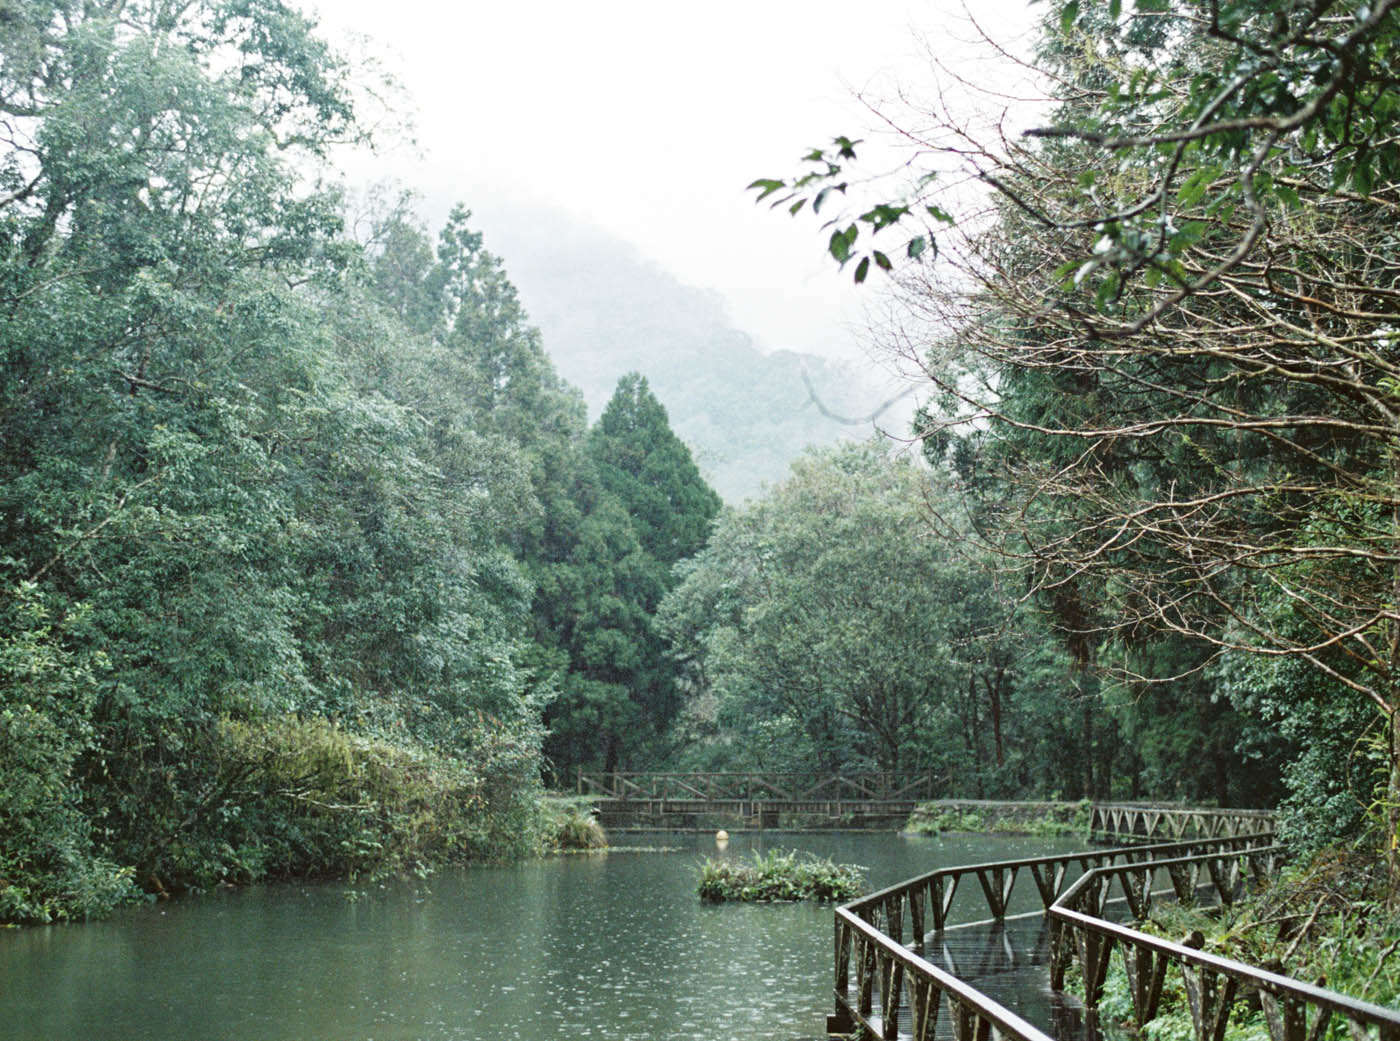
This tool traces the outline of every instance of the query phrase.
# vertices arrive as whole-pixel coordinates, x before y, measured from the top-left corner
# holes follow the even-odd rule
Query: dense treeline
[[[807,772],[932,772],[948,797],[1163,798],[1226,805],[1272,805],[1280,795],[1278,764],[1295,748],[1269,726],[1253,722],[1195,680],[1158,691],[1078,667],[1052,617],[1028,599],[1023,577],[984,542],[967,478],[952,461],[922,465],[879,441],[810,452],[768,497],[722,517],[705,549],[679,567],[680,583],[663,603],[658,621],[672,641],[694,695],[683,725],[690,740],[682,761],[703,770],[737,768]]]
[[[0,108],[6,137],[0,195],[0,919],[39,920],[98,912],[133,894],[281,876],[417,870],[434,861],[519,854],[537,847],[546,704],[559,766],[658,754],[675,683],[647,622],[675,560],[691,550],[718,506],[643,380],[631,376],[592,433],[578,393],[558,379],[502,268],[458,209],[434,242],[401,200],[379,201],[361,222],[363,242],[346,233],[343,198],[324,179],[331,145],[360,138],[350,72],[297,12],[274,0],[72,3],[50,0],[0,10]]]
[[[1000,568],[1015,572],[1066,650],[1089,716],[1110,716],[1140,756],[1211,771],[1232,751],[1283,775],[1291,836],[1314,843],[1370,823],[1400,880],[1400,721],[1396,683],[1400,625],[1395,593],[1400,541],[1396,395],[1400,270],[1394,231],[1399,210],[1400,20],[1393,3],[1296,4],[1292,0],[1068,1],[1045,15],[1033,69],[1048,98],[1046,124],[1017,135],[939,97],[930,110],[888,114],[916,126],[918,185],[832,221],[829,252],[861,278],[896,267],[905,316],[894,346],[922,367],[933,393],[919,434],[934,465],[950,465],[983,520],[978,538]],[[797,178],[754,183],[795,212],[847,191],[859,144],[841,137]],[[1107,763],[1087,765],[1086,792],[1121,792],[1121,775]],[[924,220],[897,249],[890,230]],[[1113,712],[1118,693],[1133,695],[1126,711]]]

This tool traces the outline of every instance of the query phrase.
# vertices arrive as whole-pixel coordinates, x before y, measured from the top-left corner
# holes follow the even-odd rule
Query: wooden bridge
[[[906,818],[916,805],[934,798],[935,780],[932,774],[853,773],[821,776],[793,773],[716,772],[708,773],[578,773],[578,794],[596,797],[596,808],[605,825],[625,819],[660,825],[693,826],[701,815],[739,816],[746,824],[757,827],[776,827],[781,815],[804,814],[835,823]]]
[[[577,793],[595,798],[595,807],[605,827],[628,823],[659,827],[695,827],[704,816],[738,817],[749,827],[776,828],[784,816],[803,815],[809,824],[903,823],[920,803],[997,820],[1009,816],[1023,820],[1046,818],[1068,819],[1084,804],[937,798],[937,782],[932,773],[908,774],[857,772],[833,775],[745,772],[579,772]],[[1270,810],[1195,808],[1149,803],[1095,803],[1088,806],[1089,834],[1150,841],[1227,837],[1256,834],[1273,829]]]
[[[1158,804],[1130,804],[1094,803],[1091,810],[1090,829],[1092,834],[1110,835],[1117,838],[1166,839],[1231,837],[1241,835],[1259,834],[1273,830],[1274,816],[1273,811],[1258,809],[1191,808]]]

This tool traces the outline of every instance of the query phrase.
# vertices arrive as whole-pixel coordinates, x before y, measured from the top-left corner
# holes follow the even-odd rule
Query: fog
[[[379,66],[397,77],[403,90],[387,96],[381,118],[387,128],[411,116],[416,144],[391,131],[381,151],[347,161],[352,181],[396,180],[421,192],[432,217],[460,200],[479,212],[527,212],[533,204],[619,239],[687,285],[716,292],[734,323],[765,350],[794,349],[863,362],[859,331],[878,284],[859,289],[824,254],[818,224],[758,207],[744,187],[757,177],[790,175],[802,153],[840,133],[864,138],[877,163],[892,163],[908,151],[866,104],[931,89],[930,58],[985,78],[1000,75],[993,66],[971,64],[977,32],[959,0],[869,0],[861,5],[820,0],[801,4],[723,0],[703,5],[614,0],[591,4],[528,0],[507,4],[448,4],[423,0],[322,0],[317,10],[327,35],[355,53],[367,83]],[[1019,0],[978,3],[975,16],[987,31],[1012,44],[1024,35],[1032,10]]]

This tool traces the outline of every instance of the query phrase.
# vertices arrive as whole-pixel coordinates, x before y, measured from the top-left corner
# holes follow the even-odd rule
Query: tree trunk
[[[1083,789],[1083,798],[1096,799],[1094,760],[1094,731],[1093,706],[1090,699],[1081,692],[1082,731]]]
[[[1392,911],[1400,909],[1400,708],[1395,707],[1394,698],[1387,719],[1389,742],[1389,780],[1385,806],[1386,833],[1385,838],[1389,888],[1387,904]]]
[[[1005,668],[999,668],[996,672],[995,682],[984,675],[983,679],[988,693],[994,740],[995,759],[998,767],[1004,767],[1005,763],[1002,729],[1002,707],[1001,688],[1005,672]]]

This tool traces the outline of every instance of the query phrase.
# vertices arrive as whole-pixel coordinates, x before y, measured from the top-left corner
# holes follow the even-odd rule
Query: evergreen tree
[[[546,716],[552,734],[545,749],[560,773],[582,764],[612,770],[656,761],[665,755],[669,736],[679,710],[678,667],[653,622],[662,597],[673,585],[672,565],[701,548],[720,506],[718,496],[705,484],[686,447],[670,429],[665,411],[639,374],[624,376],[612,400],[587,438],[587,464],[575,492],[580,514],[579,533],[565,556],[546,570],[540,597],[557,613],[552,627],[571,663],[559,697]]]
[[[644,549],[665,569],[700,550],[709,536],[710,526],[722,506],[718,496],[705,482],[684,443],[671,431],[665,409],[651,392],[645,377],[633,372],[621,378],[613,397],[590,433],[589,449],[604,488],[618,498],[632,519]]]

